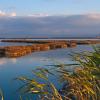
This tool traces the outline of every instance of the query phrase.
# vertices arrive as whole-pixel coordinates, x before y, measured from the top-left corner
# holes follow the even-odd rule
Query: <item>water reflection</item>
[[[3,65],[7,64],[8,63],[15,63],[13,64],[17,63],[17,59],[15,58],[8,59],[6,58],[0,58],[0,66]]]
[[[0,59],[0,65],[4,65],[6,63],[6,59],[4,58],[2,59]]]
[[[20,45],[18,46],[23,45],[31,45],[31,43],[17,43],[5,42],[0,42],[0,46],[16,46]]]

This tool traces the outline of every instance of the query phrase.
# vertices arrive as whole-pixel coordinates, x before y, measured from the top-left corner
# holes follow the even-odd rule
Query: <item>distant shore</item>
[[[96,38],[65,38],[67,39],[61,38],[50,39],[46,38],[0,38],[0,42],[2,42],[10,40],[14,40],[27,41],[54,41],[55,40],[60,41],[64,40],[62,41],[68,41],[66,40],[70,41],[69,40],[82,41],[86,41],[84,40],[88,41],[87,40],[100,41],[100,39]]]
[[[16,42],[21,43],[33,43],[40,44],[49,43],[62,42],[75,42],[77,44],[81,44],[79,43],[84,44],[91,44],[100,43],[100,39],[1,39],[0,43],[1,42],[14,42],[18,43]]]
[[[100,37],[0,37],[0,39],[32,39],[41,40],[39,39],[44,40],[75,40],[73,39],[77,40],[84,39],[89,40],[93,40],[91,39],[95,40],[99,40],[100,38]]]

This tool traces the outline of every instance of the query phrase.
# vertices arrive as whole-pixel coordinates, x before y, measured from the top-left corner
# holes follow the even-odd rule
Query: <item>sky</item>
[[[100,36],[100,0],[0,0],[0,37],[6,37],[4,36],[11,37],[17,36],[20,37],[38,37],[36,36],[43,37],[84,37],[82,36],[89,37],[93,37]]]
[[[3,12],[8,13],[13,12],[17,14],[19,16],[24,16],[41,13],[44,14],[57,15],[64,14],[68,15],[69,14],[77,14],[92,13],[99,13],[100,11],[100,0],[0,0],[0,10]]]

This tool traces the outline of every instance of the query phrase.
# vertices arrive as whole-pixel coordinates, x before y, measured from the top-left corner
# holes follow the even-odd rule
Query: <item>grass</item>
[[[2,90],[0,88],[0,100],[4,100],[4,96]]]

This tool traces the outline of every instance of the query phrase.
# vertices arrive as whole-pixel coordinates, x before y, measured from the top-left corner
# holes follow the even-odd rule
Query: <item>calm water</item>
[[[0,42],[0,46],[15,46],[20,45],[18,46],[23,45],[31,45],[31,43],[17,43],[5,42]]]
[[[27,76],[31,77],[32,75],[31,71],[34,69],[36,69],[38,67],[43,67],[50,68],[53,66],[46,66],[49,65],[55,64],[55,62],[64,63],[73,63],[73,61],[71,61],[71,57],[69,55],[70,53],[74,51],[74,52],[77,51],[77,52],[84,51],[92,51],[92,47],[88,45],[80,45],[75,48],[70,48],[54,50],[42,52],[36,52],[23,57],[17,58],[0,58],[0,88],[1,86],[4,92],[5,98],[5,100],[19,100],[18,97],[18,93],[17,95],[16,90],[20,85],[18,81],[14,81],[13,79],[19,76]],[[52,81],[57,87],[58,89],[59,87],[56,82],[57,80],[56,78],[50,77],[50,81],[51,79]],[[68,67],[68,70],[72,70],[74,68],[72,67]]]

